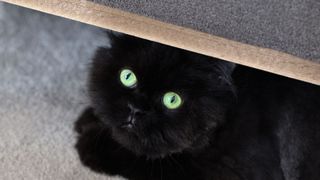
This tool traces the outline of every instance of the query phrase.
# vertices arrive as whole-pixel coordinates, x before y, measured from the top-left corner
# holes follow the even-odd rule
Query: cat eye
[[[164,94],[163,99],[163,104],[169,109],[175,109],[181,106],[182,104],[182,100],[181,98],[177,93],[173,92],[168,92]]]
[[[134,73],[129,69],[122,69],[120,73],[120,80],[123,85],[127,87],[131,88],[135,87],[137,83],[137,79]]]

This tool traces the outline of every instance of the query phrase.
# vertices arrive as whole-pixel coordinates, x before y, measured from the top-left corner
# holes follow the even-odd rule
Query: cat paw
[[[87,151],[85,147],[81,147],[81,142],[78,141],[76,148],[78,152],[79,158],[82,164],[87,167],[94,171],[99,172],[103,172],[103,165],[102,165],[94,152]]]
[[[111,134],[108,128],[101,123],[98,118],[94,114],[93,108],[87,108],[80,116],[78,120],[75,123],[74,129],[78,133],[77,140],[75,147],[79,158],[82,164],[92,170],[100,173],[104,173],[110,175],[118,175],[122,174],[123,169],[127,166],[128,162],[132,162],[134,160],[132,155],[126,150],[116,142],[112,139]]]
[[[77,142],[75,146],[80,160],[83,165],[89,168],[94,171],[101,173],[105,173],[111,175],[115,175],[119,171],[114,164],[119,160],[117,154],[113,154],[112,150],[116,148],[113,142],[111,142],[109,132],[105,129],[101,128],[88,128],[88,123],[85,127],[81,127],[80,131],[83,133],[78,136]]]
[[[77,133],[81,135],[91,130],[92,129],[97,128],[99,126],[99,122],[97,117],[96,117],[92,108],[90,107],[86,109],[85,109],[78,119],[75,123],[75,124],[74,128]]]

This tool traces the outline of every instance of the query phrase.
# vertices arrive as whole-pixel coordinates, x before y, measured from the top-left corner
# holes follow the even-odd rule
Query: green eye
[[[181,106],[182,102],[182,99],[181,98],[177,93],[173,92],[167,92],[163,97],[163,104],[169,109],[175,109]]]
[[[123,69],[122,71],[121,69],[120,76],[120,80],[121,82],[124,86],[132,88],[133,87],[137,84],[137,79],[134,73],[129,69]]]

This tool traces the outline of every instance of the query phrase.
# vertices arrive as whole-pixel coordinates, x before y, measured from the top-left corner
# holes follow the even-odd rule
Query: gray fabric
[[[286,52],[290,54],[320,62],[320,0],[223,0],[129,0],[89,0],[134,13],[142,15],[166,22],[187,27],[241,42]]]
[[[108,43],[101,30],[90,26],[25,9],[0,3],[0,129],[0,180],[87,180],[110,179],[105,176],[98,175],[83,167],[78,160],[77,154],[73,147],[75,140],[75,135],[73,131],[73,123],[86,104],[85,93],[85,84],[87,64],[97,46],[104,45]]]

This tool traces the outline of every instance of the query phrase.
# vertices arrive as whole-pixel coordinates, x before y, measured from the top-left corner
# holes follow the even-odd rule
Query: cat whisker
[[[160,159],[160,163],[161,175],[161,180],[163,180],[163,172],[162,163],[162,159]]]
[[[182,173],[186,174],[186,172],[183,166],[175,159],[174,158],[172,155],[167,156],[169,157],[171,161],[178,165],[178,166]]]
[[[153,175],[154,161],[152,158],[151,162],[152,166],[151,164],[151,169],[150,172],[151,170],[150,175],[150,179],[152,179]]]

